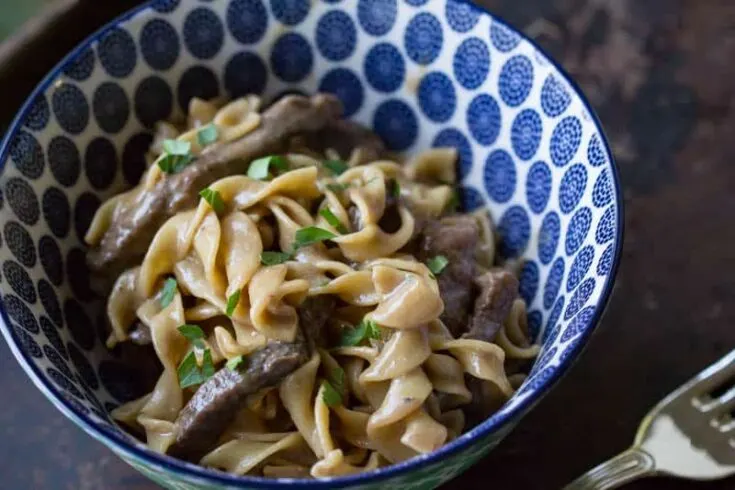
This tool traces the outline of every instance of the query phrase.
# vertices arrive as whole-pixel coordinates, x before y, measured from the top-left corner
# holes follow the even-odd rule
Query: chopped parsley
[[[451,213],[457,212],[460,208],[461,203],[458,189],[453,188],[451,197],[446,206],[446,210]]]
[[[438,275],[445,269],[449,262],[445,256],[441,255],[436,256],[431,258],[427,260],[427,265],[430,270],[434,275]]]
[[[210,206],[217,214],[224,212],[225,205],[219,192],[210,188],[206,188],[199,192],[199,194]]]
[[[161,293],[160,302],[161,307],[165,308],[169,306],[173,300],[176,294],[177,290],[177,283],[176,279],[172,278],[168,278],[164,283]]]
[[[319,213],[322,217],[340,233],[345,234],[349,233],[349,232],[342,222],[339,220],[329,208],[324,208]]]
[[[380,339],[382,335],[379,325],[373,321],[369,320],[363,320],[354,328],[343,328],[340,346],[356,346],[365,340],[374,339]]]
[[[272,169],[274,168],[280,171],[284,171],[288,170],[288,164],[284,156],[274,155],[269,156],[257,159],[251,162],[247,172],[247,176],[256,180],[267,180],[272,177]]]
[[[321,228],[311,226],[299,229],[295,235],[295,242],[293,248],[295,250],[301,247],[312,245],[323,241],[332,239],[338,236]]]
[[[344,161],[338,160],[327,160],[322,163],[324,167],[328,169],[333,175],[338,176],[345,172],[350,167]]]
[[[239,289],[227,298],[227,302],[226,309],[226,315],[231,318],[233,314],[236,309],[240,299],[241,294],[241,290]]]
[[[191,152],[191,143],[186,141],[169,139],[165,139],[163,143],[164,153],[158,158],[158,166],[163,172],[171,174],[180,172],[195,158]]]
[[[243,356],[239,355],[228,360],[226,364],[226,366],[229,370],[234,371],[238,368],[238,367],[244,360]]]
[[[399,182],[395,179],[390,179],[388,182],[388,190],[391,196],[396,198],[400,197],[401,191]]]
[[[218,131],[216,126],[212,123],[211,123],[199,129],[197,133],[197,138],[198,142],[201,147],[205,147],[217,141],[218,137]]]
[[[210,350],[206,349],[203,355],[203,359],[201,367],[198,365],[196,356],[193,351],[186,356],[178,368],[178,375],[180,387],[185,388],[198,385],[203,383],[215,373],[215,369]]]
[[[265,251],[261,253],[261,264],[268,266],[276,265],[284,263],[292,258],[292,255],[284,252]]]
[[[199,326],[191,324],[185,324],[178,327],[177,329],[181,335],[185,337],[188,340],[195,346],[199,348],[203,348],[204,346],[203,340],[205,336],[204,332]]]
[[[330,372],[329,380],[324,380],[322,384],[324,388],[323,395],[323,399],[327,406],[332,407],[340,405],[343,403],[343,395],[345,392],[345,371],[340,367],[338,367]]]
[[[327,189],[335,193],[338,193],[343,191],[350,187],[352,185],[349,183],[331,183],[326,185]]]

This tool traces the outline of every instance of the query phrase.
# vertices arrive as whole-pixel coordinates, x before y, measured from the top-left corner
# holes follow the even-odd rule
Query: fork
[[[646,416],[641,423],[631,448],[589,471],[562,490],[609,490],[644,477],[661,475],[701,481],[721,479],[735,474],[735,349],[727,355],[707,368],[659,402]]]

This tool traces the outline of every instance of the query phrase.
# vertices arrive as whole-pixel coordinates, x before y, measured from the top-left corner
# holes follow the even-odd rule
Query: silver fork
[[[643,477],[663,475],[701,481],[721,479],[735,474],[735,420],[731,414],[735,411],[735,349],[723,358],[710,366],[659,402],[646,416],[639,427],[633,446],[624,452],[589,471],[562,490],[609,490]],[[723,395],[715,397],[711,393],[723,387],[730,387]]]

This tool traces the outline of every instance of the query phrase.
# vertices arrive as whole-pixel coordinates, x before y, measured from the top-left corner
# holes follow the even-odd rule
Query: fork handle
[[[573,482],[566,486],[563,490],[610,490],[621,486],[634,480],[655,474],[655,461],[651,455],[639,447],[633,447],[590,470]]]

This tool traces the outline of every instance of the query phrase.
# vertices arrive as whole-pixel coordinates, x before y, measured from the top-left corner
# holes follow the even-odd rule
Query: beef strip
[[[276,385],[285,377],[307,361],[310,351],[319,341],[324,326],[330,317],[336,304],[335,298],[328,296],[309,297],[299,308],[300,331],[295,343],[274,342],[247,356],[244,363],[234,371],[224,367],[198,388],[194,395],[181,412],[177,421],[178,431],[176,441],[170,450],[170,454],[196,462],[205,454],[211,450],[222,433],[230,423],[247,396],[263,388]]]
[[[492,342],[505,319],[508,315],[514,301],[519,295],[519,282],[515,275],[506,270],[496,269],[485,273],[476,278],[475,283],[480,291],[475,301],[474,311],[469,324],[469,329],[465,336],[467,338],[482,340]]]
[[[440,318],[456,337],[466,330],[467,320],[473,297],[473,280],[476,272],[475,251],[479,238],[479,227],[474,217],[457,215],[446,217],[436,221],[431,221],[426,224],[419,239],[418,257],[424,262],[438,255],[444,255],[448,260],[448,264],[437,277],[441,297],[444,303],[444,310]]]
[[[112,224],[105,234],[100,244],[88,253],[88,263],[92,269],[115,278],[119,273],[141,261],[155,234],[166,220],[178,212],[195,206],[199,198],[198,192],[215,181],[227,176],[246,172],[249,162],[254,159],[268,154],[277,153],[286,146],[290,138],[296,134],[319,131],[339,120],[342,112],[342,105],[336,97],[329,95],[317,95],[310,98],[299,96],[287,96],[273,105],[263,113],[259,127],[239,140],[221,145],[203,154],[181,172],[162,179],[151,189],[140,189],[127,199],[116,211]]]

